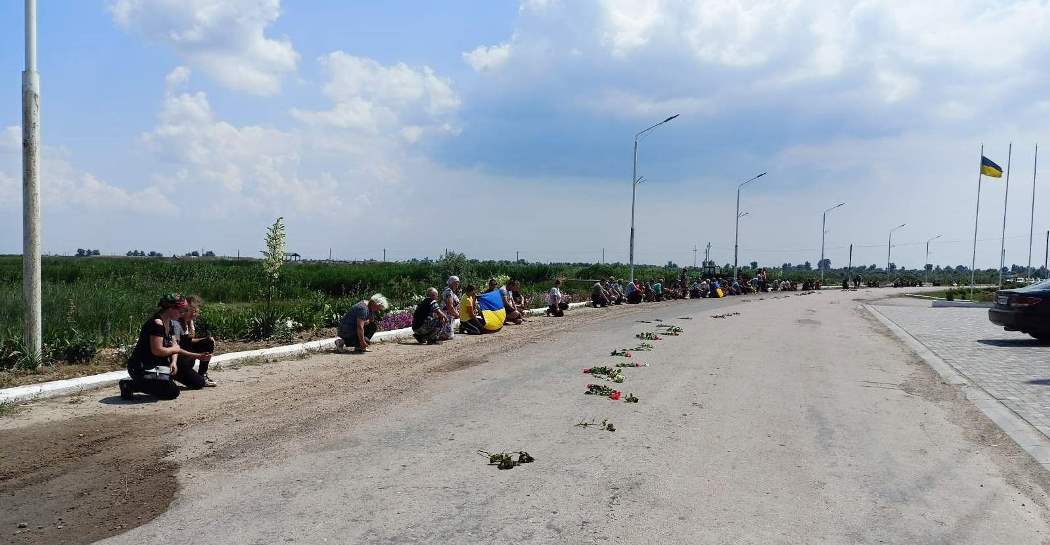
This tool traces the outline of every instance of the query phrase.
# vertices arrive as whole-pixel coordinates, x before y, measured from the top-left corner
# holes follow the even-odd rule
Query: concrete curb
[[[909,333],[871,305],[862,305],[862,307],[889,329],[895,336],[911,349],[949,384],[962,386],[965,397],[969,400],[1045,469],[1050,471],[1050,439],[1021,416],[1001,402],[953,366],[939,357]]]
[[[0,404],[9,403],[22,403],[74,394],[91,389],[114,385],[120,380],[128,377],[127,371],[120,370],[100,374],[15,387],[0,390]],[[290,345],[223,354],[213,357],[210,366],[220,370],[223,365],[252,360],[270,361],[300,357],[314,353],[336,350],[335,337]],[[379,332],[372,338],[372,343],[394,342],[413,338],[411,327],[395,330]],[[546,307],[526,311],[527,316],[539,316],[546,312]],[[571,303],[568,310],[573,310],[588,306],[590,303]],[[456,320],[454,327],[459,324]]]
[[[932,308],[990,308],[994,306],[993,303],[987,302],[976,302],[964,300],[947,301],[945,300],[934,300],[932,304]]]

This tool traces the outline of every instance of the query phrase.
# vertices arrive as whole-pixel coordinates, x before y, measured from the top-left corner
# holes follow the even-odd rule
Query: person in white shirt
[[[548,309],[546,311],[546,316],[551,316],[560,317],[564,315],[564,310],[568,309],[568,303],[564,302],[562,294],[560,290],[561,283],[561,279],[556,279],[552,288],[548,291],[547,296]]]

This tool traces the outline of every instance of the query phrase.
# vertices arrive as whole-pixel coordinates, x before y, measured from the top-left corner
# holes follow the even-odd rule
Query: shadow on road
[[[99,403],[109,405],[133,405],[151,403],[155,403],[160,400],[152,396],[144,395],[135,395],[132,400],[124,400],[118,395],[115,395],[103,398],[98,401]]]
[[[1039,385],[1050,386],[1050,379],[1033,379],[1035,380],[1031,380],[1027,381],[1028,384]]]
[[[1046,346],[1042,342],[1036,339],[983,339],[976,342],[986,345],[1001,347],[1022,347],[1026,346],[1037,347]]]

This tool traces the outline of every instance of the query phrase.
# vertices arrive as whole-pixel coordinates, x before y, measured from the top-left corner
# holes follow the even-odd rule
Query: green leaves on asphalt
[[[489,461],[489,465],[496,465],[501,470],[512,469],[518,465],[535,462],[535,458],[525,451],[511,452],[490,453],[483,450],[477,451],[480,455],[488,457]],[[514,459],[514,454],[517,454],[517,460]]]

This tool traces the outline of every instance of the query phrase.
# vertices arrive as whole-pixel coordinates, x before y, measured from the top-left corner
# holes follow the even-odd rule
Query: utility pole
[[[605,248],[602,248],[602,264],[605,264]]]
[[[654,129],[678,117],[678,113],[635,134],[634,138],[633,155],[632,182],[631,221],[630,226],[629,249],[629,282],[634,283],[634,258],[635,220],[636,188],[645,179],[638,176],[638,149],[639,139]]]
[[[741,189],[746,185],[766,175],[766,172],[763,172],[740,184],[738,187],[736,199],[736,215],[735,224],[734,247],[734,261],[733,265],[734,269],[733,279],[737,281],[738,275],[738,252],[739,230],[739,220],[742,216],[739,209],[740,207],[740,197]]]
[[[516,257],[515,262],[518,262],[520,259],[520,251],[516,251]]]
[[[696,265],[697,257],[697,252],[698,250],[695,244],[694,245],[694,250],[693,248],[694,257],[694,261],[693,265],[694,269],[696,268],[697,264]]]
[[[387,249],[383,248],[383,262],[385,263],[387,258],[386,254],[386,250]]]
[[[332,250],[332,248],[330,248],[329,252],[329,256],[328,261],[331,262],[333,257]]]
[[[928,282],[929,270],[929,250],[930,242],[937,239],[943,236],[939,234],[932,238],[927,241],[926,246],[926,250],[924,268],[925,271],[924,284]]]
[[[23,299],[25,311],[24,340],[31,357],[39,362],[42,352],[41,268],[40,235],[39,161],[40,119],[40,102],[39,75],[37,71],[36,28],[36,0],[25,0],[25,68],[22,74],[23,195]]]
[[[704,259],[705,264],[710,261],[710,254],[711,244],[709,241],[706,245],[705,254],[705,261]]]
[[[825,255],[825,236],[827,232],[826,227],[826,221],[827,213],[835,209],[845,205],[845,203],[843,202],[825,210],[822,217],[821,257],[818,263],[818,267],[820,270],[820,280],[822,285],[824,281],[824,271],[825,267],[824,263]]]
[[[848,274],[848,285],[852,284],[852,261],[853,245],[851,242],[850,246],[849,251]]]

